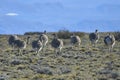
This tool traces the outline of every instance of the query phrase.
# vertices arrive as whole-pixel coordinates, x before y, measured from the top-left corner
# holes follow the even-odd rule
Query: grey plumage
[[[77,45],[79,46],[81,42],[81,41],[80,37],[74,34],[71,36],[71,41],[72,45],[78,44]]]
[[[15,47],[19,49],[19,50],[27,48],[26,47],[26,42],[22,40],[18,39],[19,40],[15,40],[14,43]]]
[[[105,46],[106,44],[109,48],[109,50],[110,52],[113,47],[114,47],[115,43],[115,37],[112,35],[111,34],[107,35],[104,39]]]
[[[8,41],[9,45],[10,45],[14,48],[16,48],[20,51],[18,52],[21,53],[21,50],[26,48],[26,42],[22,40],[15,35],[11,35],[13,36],[10,36]]]
[[[39,40],[34,40],[32,43],[32,48],[37,52],[35,53],[39,53],[42,49],[43,46],[41,41]]]
[[[55,49],[56,53],[58,48],[59,50],[60,53],[61,51],[61,50],[63,47],[63,42],[60,38],[59,40],[56,34],[53,34],[54,37],[52,41],[51,42],[51,46]]]
[[[8,40],[8,44],[13,47],[14,47],[14,41],[18,39],[19,38],[15,35],[11,35]]]
[[[99,38],[98,30],[96,30],[95,33],[93,33],[89,34],[89,38],[92,44],[95,46],[96,43],[98,42]]]

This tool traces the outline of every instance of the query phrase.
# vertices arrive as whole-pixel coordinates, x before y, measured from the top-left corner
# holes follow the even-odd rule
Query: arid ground
[[[61,53],[58,55],[57,56],[55,52],[54,54],[54,50],[50,45],[50,43],[52,38],[51,34],[48,34],[49,38],[49,42],[45,48],[44,51],[37,54],[32,50],[31,43],[29,44],[25,50],[24,49],[21,56],[17,51],[17,49],[13,50],[12,49],[10,45],[9,46],[7,41],[9,37],[9,35],[0,35],[0,80],[120,80],[120,42],[115,41],[117,42],[116,43],[112,51],[113,52],[108,52],[108,48],[105,45],[103,41],[105,34],[101,33],[100,36],[100,38],[97,45],[94,47],[91,45],[89,39],[88,34],[85,34],[81,39],[82,42],[79,48],[76,46],[72,48],[71,44],[69,39],[63,39],[64,43],[64,46]],[[31,42],[39,37],[39,35],[30,35],[31,37]],[[25,40],[25,38],[28,36],[26,35],[20,35],[19,37]]]

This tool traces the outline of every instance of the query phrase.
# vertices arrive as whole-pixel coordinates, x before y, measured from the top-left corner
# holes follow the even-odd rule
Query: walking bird
[[[57,50],[58,48],[60,53],[61,51],[61,50],[63,47],[63,41],[62,40],[58,38],[56,34],[53,34],[54,37],[51,42],[51,46],[54,48],[56,53],[57,53]]]
[[[107,45],[109,49],[109,51],[110,53],[113,48],[115,44],[115,38],[113,34],[112,36],[109,32],[109,36],[108,34],[104,39],[105,46],[106,45]]]
[[[46,31],[44,31],[44,33],[40,35],[39,39],[42,43],[43,47],[43,50],[45,48],[48,42],[48,36],[46,35]]]
[[[81,41],[80,37],[76,35],[73,33],[71,37],[71,43],[72,45],[76,45],[80,46]]]
[[[38,53],[42,50],[43,46],[41,41],[39,40],[34,40],[32,43],[32,47],[36,52],[37,53]]]
[[[89,34],[89,38],[91,42],[92,45],[95,46],[99,39],[98,29],[97,31],[96,29],[94,33]]]
[[[11,35],[8,40],[9,46],[10,44],[13,48],[17,48],[19,53],[23,53],[21,51],[26,48],[26,43],[23,39],[22,41],[20,38],[19,39],[17,35]]]

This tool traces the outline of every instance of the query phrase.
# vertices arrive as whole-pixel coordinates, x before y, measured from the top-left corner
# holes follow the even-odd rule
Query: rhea
[[[17,35],[11,35],[8,40],[8,43],[13,49],[15,44],[14,43],[14,41],[18,39]]]
[[[99,35],[98,30],[94,30],[96,31],[94,33],[90,33],[89,35],[89,39],[90,39],[92,45],[95,46],[99,39]]]
[[[26,44],[30,44],[30,39],[31,37],[29,35],[26,39]]]
[[[59,52],[60,54],[62,47],[63,49],[63,41],[62,40],[58,38],[56,34],[53,34],[53,38],[51,42],[51,46],[53,47],[55,52],[57,53]],[[59,51],[57,52],[57,48]]]
[[[20,54],[22,50],[26,48],[26,42],[22,40],[18,39],[17,41],[16,39],[14,43],[16,48],[18,48]]]
[[[72,45],[76,45],[80,46],[81,42],[81,40],[79,36],[75,35],[75,33],[73,33],[71,37],[71,43]]]
[[[48,37],[46,31],[44,31],[44,33],[40,35],[39,40],[42,42],[43,46],[43,50],[45,48],[47,43],[48,43]]]
[[[38,39],[39,40],[34,40],[32,43],[32,48],[36,51],[34,52],[38,53],[42,50],[43,46],[42,42]]]
[[[110,53],[113,48],[115,44],[115,38],[113,34],[112,36],[109,32],[109,36],[108,34],[104,39],[104,42],[106,46],[108,46],[109,51]]]
[[[10,36],[8,41],[10,45],[14,48],[17,48],[19,53],[21,53],[22,50],[26,48],[26,43],[23,39],[22,41],[20,38],[19,39],[17,35],[12,35]]]

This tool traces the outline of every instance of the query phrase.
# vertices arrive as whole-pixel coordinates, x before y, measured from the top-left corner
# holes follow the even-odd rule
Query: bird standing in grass
[[[44,33],[40,35],[39,40],[42,42],[43,46],[43,50],[45,48],[48,42],[48,36],[46,35],[46,31],[44,31]]]
[[[18,53],[23,53],[21,51],[26,48],[26,43],[23,39],[22,41],[20,38],[19,39],[17,35],[11,35],[8,40],[9,46],[10,44],[13,48],[17,48],[18,49]]]
[[[73,33],[71,37],[71,43],[73,48],[73,45],[76,45],[80,46],[81,41],[80,37],[76,35]]]
[[[63,41],[62,40],[58,38],[56,34],[53,34],[54,38],[52,40],[51,45],[55,50],[54,49],[55,53],[56,53],[60,53],[62,48],[63,48]],[[57,49],[59,49],[59,51],[57,52]]]
[[[95,46],[96,46],[97,41],[98,43],[99,37],[98,30],[95,30],[95,33],[91,33],[89,34],[89,38],[90,40],[92,45]]]
[[[109,36],[108,34],[104,39],[105,46],[106,45],[107,45],[109,49],[109,51],[110,53],[113,48],[115,44],[115,38],[113,34],[112,36],[109,32]]]
[[[19,53],[21,54],[24,48],[25,50],[26,46],[26,42],[22,40],[19,39],[14,41],[15,48],[17,48]]]
[[[39,40],[34,40],[32,43],[32,47],[36,52],[37,53],[38,53],[42,50],[43,46],[42,42]]]
[[[14,41],[18,39],[17,35],[11,35],[8,40],[8,44],[14,49],[14,44],[15,46]]]

